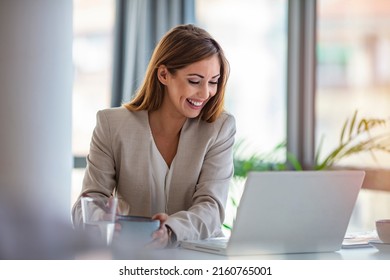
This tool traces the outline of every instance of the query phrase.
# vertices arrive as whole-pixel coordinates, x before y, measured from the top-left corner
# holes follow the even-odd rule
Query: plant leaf
[[[339,145],[342,145],[344,141],[344,137],[346,128],[348,124],[348,120],[349,122],[348,118],[347,118],[343,125],[340,137]]]
[[[294,169],[298,171],[302,171],[303,170],[302,166],[294,154],[290,152],[287,152],[286,157],[287,157],[287,161],[292,165]]]
[[[349,136],[348,139],[352,139],[352,137],[353,131],[357,116],[358,110],[355,110],[353,117],[351,121],[349,132]]]
[[[317,150],[315,154],[315,157],[314,162],[315,166],[317,166],[319,161],[321,149],[322,149],[323,142],[325,137],[324,136],[323,134],[322,136],[319,143]]]

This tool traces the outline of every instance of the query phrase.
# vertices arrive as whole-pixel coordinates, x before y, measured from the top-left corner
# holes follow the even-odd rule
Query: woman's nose
[[[207,99],[209,97],[210,93],[210,89],[207,83],[205,83],[200,89],[198,93],[198,95],[200,98]]]

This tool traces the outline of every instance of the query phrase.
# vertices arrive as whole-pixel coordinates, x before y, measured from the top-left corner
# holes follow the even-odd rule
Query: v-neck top
[[[168,165],[162,156],[156,145],[152,135],[151,134],[150,151],[151,159],[152,175],[154,183],[151,189],[151,213],[155,214],[158,213],[166,213],[168,200],[169,188],[171,181],[174,165],[175,160],[174,158],[169,169]]]

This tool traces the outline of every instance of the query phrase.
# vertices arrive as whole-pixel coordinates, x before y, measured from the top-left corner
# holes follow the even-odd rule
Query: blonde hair
[[[170,73],[174,75],[177,70],[217,54],[220,62],[220,76],[216,94],[210,99],[202,110],[199,116],[202,120],[209,122],[215,121],[224,110],[224,100],[226,84],[229,74],[229,64],[220,45],[205,30],[190,24],[186,25],[179,25],[172,29],[160,40],[153,53],[147,69],[143,83],[138,90],[134,99],[128,103],[124,104],[127,109],[134,111],[146,110],[151,111],[159,109],[163,100],[165,86],[158,80],[157,73],[159,66],[165,65]]]

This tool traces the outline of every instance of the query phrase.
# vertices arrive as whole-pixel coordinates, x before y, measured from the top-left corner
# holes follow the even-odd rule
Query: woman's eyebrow
[[[188,76],[196,76],[202,78],[203,78],[205,77],[199,74],[194,73],[192,74],[188,74]],[[214,76],[213,75],[212,79],[216,78],[220,76],[220,74],[218,74]]]

